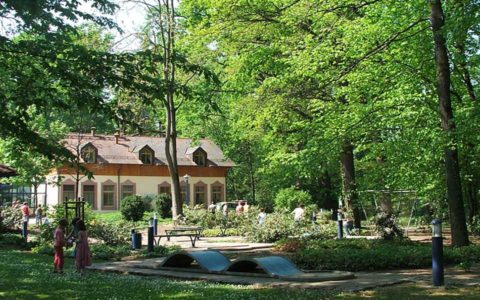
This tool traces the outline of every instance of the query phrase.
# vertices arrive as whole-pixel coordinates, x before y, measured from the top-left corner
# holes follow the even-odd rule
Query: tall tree
[[[445,16],[443,12],[442,4],[441,0],[430,0],[431,14],[430,16],[432,25],[433,36],[435,47],[435,56],[437,76],[437,90],[440,109],[441,125],[443,130],[447,136],[447,144],[444,149],[444,156],[447,187],[447,193],[449,208],[449,212],[452,235],[452,245],[457,246],[465,246],[469,244],[468,233],[466,223],[460,176],[457,140],[455,136],[456,127],[451,100],[451,91],[450,70],[447,46],[445,37],[442,29],[445,24]]]

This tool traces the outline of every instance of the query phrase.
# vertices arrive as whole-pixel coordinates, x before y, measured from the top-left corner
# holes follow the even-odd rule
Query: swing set
[[[366,221],[373,220],[376,214],[381,211],[392,211],[397,217],[398,223],[406,228],[405,235],[408,236],[408,231],[413,219],[415,211],[418,210],[418,199],[417,192],[413,190],[366,190],[358,192],[360,197],[363,193],[369,201],[359,201]],[[408,217],[408,221],[405,225],[405,222]]]

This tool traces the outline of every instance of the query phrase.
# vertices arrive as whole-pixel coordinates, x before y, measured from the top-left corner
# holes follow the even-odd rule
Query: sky
[[[139,31],[144,21],[145,15],[145,9],[143,5],[137,3],[133,3],[128,1],[117,1],[120,8],[114,17],[114,19],[119,26],[124,32],[123,34],[115,33],[116,39],[115,50],[120,51],[130,50],[134,50],[138,47],[139,43],[134,34]]]

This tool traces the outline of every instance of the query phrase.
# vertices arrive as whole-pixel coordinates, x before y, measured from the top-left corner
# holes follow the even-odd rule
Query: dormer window
[[[206,154],[201,151],[196,151],[193,155],[193,161],[199,166],[206,166]]]
[[[146,146],[139,152],[139,157],[143,164],[153,164],[154,152],[150,148]]]
[[[96,148],[90,144],[85,146],[84,146],[81,151],[81,156],[85,163],[96,163],[96,155],[97,153]]]

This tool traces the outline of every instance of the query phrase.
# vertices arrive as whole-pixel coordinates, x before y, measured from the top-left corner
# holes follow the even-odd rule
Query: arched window
[[[96,148],[89,144],[89,145],[84,146],[81,151],[81,156],[85,163],[96,163],[96,156],[97,152]]]
[[[147,146],[144,147],[144,148],[140,150],[139,154],[139,158],[142,162],[144,164],[153,164],[154,157],[154,153],[152,149],[151,149]]]
[[[194,185],[194,205],[202,205],[205,207],[207,207],[207,185],[201,181],[195,184]]]
[[[217,181],[211,185],[211,202],[214,203],[218,203],[224,201],[224,185],[221,183]]]

